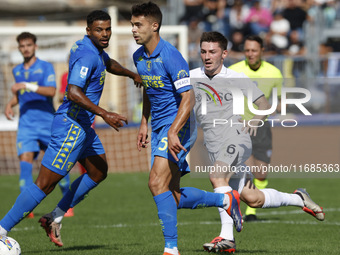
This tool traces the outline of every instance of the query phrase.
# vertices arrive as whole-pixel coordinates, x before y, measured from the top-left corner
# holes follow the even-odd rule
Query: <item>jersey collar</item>
[[[155,57],[160,54],[160,53],[164,46],[165,42],[161,37],[160,40],[157,45],[155,49],[151,55],[149,57],[147,54],[145,50],[145,47],[144,49],[144,53],[143,53],[146,58],[151,58]]]
[[[99,51],[98,48],[95,47],[88,35],[85,35],[83,40],[85,44],[86,45],[87,45],[95,52],[99,55],[105,50],[102,51]]]
[[[222,67],[219,73],[214,76],[214,77],[218,77],[216,76],[227,74],[227,70],[228,70],[223,64]],[[209,77],[205,74],[204,67],[203,65],[201,68],[202,75],[205,75],[203,76]]]

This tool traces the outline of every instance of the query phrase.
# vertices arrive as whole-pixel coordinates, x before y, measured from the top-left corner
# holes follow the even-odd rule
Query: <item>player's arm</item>
[[[15,83],[14,86],[13,84],[11,89],[13,94],[17,94],[18,91],[22,89],[26,89],[30,91],[34,92],[43,96],[51,97],[55,97],[54,96],[56,92],[56,88],[51,86],[46,86],[38,85],[33,83],[25,82],[21,82],[19,83]]]
[[[85,95],[80,87],[75,85],[69,84],[68,89],[67,99],[75,103],[84,109],[103,118],[103,120],[117,131],[119,131],[119,128],[123,126],[123,121],[127,124],[129,123],[128,122],[126,118],[118,114],[111,112],[109,112],[93,103],[89,98]]]
[[[267,117],[269,115],[255,115],[250,121],[251,123],[251,127],[249,124],[248,126],[249,122],[248,120],[246,127],[246,132],[250,131],[249,132],[251,136],[252,135],[256,136],[259,122],[264,121]],[[261,97],[257,99],[254,103],[258,108],[258,110],[266,110],[270,109],[270,106],[265,96],[261,96]]]
[[[170,128],[168,132],[168,149],[176,161],[178,161],[177,154],[182,150],[187,151],[180,142],[179,137],[178,139],[178,134],[181,129],[185,124],[189,118],[190,117],[190,113],[193,108],[195,104],[195,98],[194,94],[193,89],[190,89],[190,90],[183,92],[180,94],[182,98],[181,101],[176,117]]]
[[[127,69],[122,66],[116,61],[112,59],[109,59],[106,63],[106,70],[111,73],[115,75],[124,76],[131,78],[136,86],[137,87],[141,87],[142,85],[142,80],[140,76],[138,74],[131,71]]]
[[[14,114],[14,112],[12,108],[18,104],[19,103],[18,99],[17,94],[14,94],[10,101],[7,104],[5,108],[5,115],[8,120],[13,120]]]
[[[149,141],[147,140],[148,136],[148,119],[149,121],[151,107],[150,102],[146,93],[145,88],[143,90],[143,102],[142,117],[140,126],[137,138],[137,148],[140,152],[141,150],[141,148],[146,148]]]

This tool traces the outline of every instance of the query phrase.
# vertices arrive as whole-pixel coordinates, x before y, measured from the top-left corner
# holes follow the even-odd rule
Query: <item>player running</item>
[[[234,191],[223,194],[207,192],[191,187],[180,188],[180,177],[190,171],[188,164],[185,158],[196,139],[196,127],[194,119],[189,118],[194,104],[194,94],[190,82],[188,65],[176,48],[160,37],[159,32],[162,20],[162,13],[156,4],[150,2],[132,6],[131,20],[133,36],[137,44],[143,45],[133,54],[134,62],[143,81],[144,88],[143,97],[143,111],[141,123],[137,139],[137,148],[140,150],[148,145],[148,121],[150,114],[152,131],[151,138],[151,170],[149,178],[149,188],[156,204],[165,242],[164,255],[178,255],[177,238],[177,209],[186,208],[195,209],[199,207],[208,207],[212,206],[219,207],[227,212],[233,219],[237,232],[242,230],[242,218],[239,208],[238,192]]]
[[[98,106],[99,101],[103,90],[106,72],[131,78],[137,85],[142,82],[139,75],[124,68],[114,60],[103,50],[108,47],[111,34],[111,18],[105,11],[93,11],[87,17],[86,36],[74,44],[70,52],[69,72],[67,92],[61,105],[55,115],[52,127],[52,137],[42,161],[40,172],[36,182],[27,187],[18,197],[12,208],[0,222],[0,235],[5,235],[42,201],[54,188],[57,183],[71,170],[74,164],[78,161],[84,166],[87,172],[75,180],[66,194],[51,213],[44,215],[39,221],[52,242],[59,246],[63,246],[60,233],[62,219],[66,211],[79,203],[85,196],[91,190],[106,178],[108,169],[105,151],[99,138],[91,126],[94,120],[95,115],[99,115],[105,122],[118,131],[127,121],[125,117],[113,112],[109,112]]]
[[[236,86],[247,97],[252,96],[254,102],[261,111],[269,108],[268,103],[263,94],[244,73],[238,73],[225,67],[222,63],[228,54],[227,49],[228,40],[221,34],[217,32],[206,32],[202,34],[200,43],[203,66],[190,71],[190,75],[195,92],[196,99],[195,113],[204,133],[204,140],[211,162],[215,167],[220,166],[233,171],[227,172],[216,172],[210,173],[210,179],[215,193],[224,193],[229,192],[233,189],[238,190],[241,200],[251,207],[262,208],[273,208],[283,206],[299,206],[319,220],[324,220],[324,214],[322,208],[312,201],[308,193],[302,189],[298,189],[292,194],[280,192],[274,189],[257,189],[252,182],[250,172],[245,168],[244,162],[251,154],[251,142],[250,135],[256,135],[258,122],[265,119],[266,115],[258,115],[254,116],[251,127],[248,122],[238,122],[241,117],[233,114],[234,92]],[[225,211],[219,209],[222,226],[220,234],[210,242],[203,245],[205,250],[215,252],[235,252],[236,248],[233,232],[233,221]],[[206,115],[202,109],[205,102],[201,101],[208,98],[204,94],[208,88],[212,88],[222,101],[216,105],[214,100],[206,100]],[[214,125],[215,119],[228,120],[228,124]],[[230,123],[235,123],[231,127]]]
[[[17,36],[18,48],[24,59],[23,63],[18,65],[13,68],[13,75],[16,83],[12,87],[13,96],[6,106],[5,113],[7,119],[12,120],[14,115],[12,108],[18,104],[20,107],[20,113],[19,124],[17,134],[17,152],[20,162],[20,169],[19,184],[21,193],[27,187],[33,183],[32,171],[33,167],[33,161],[38,157],[40,150],[46,151],[51,135],[51,127],[55,110],[53,106],[53,97],[56,91],[55,73],[52,64],[39,59],[35,55],[37,47],[36,43],[37,39],[35,35],[28,32],[23,32]],[[59,184],[63,195],[65,195],[70,185],[70,179],[68,174]],[[33,218],[34,215],[32,211],[26,218]],[[73,215],[73,211],[69,210],[69,216]]]

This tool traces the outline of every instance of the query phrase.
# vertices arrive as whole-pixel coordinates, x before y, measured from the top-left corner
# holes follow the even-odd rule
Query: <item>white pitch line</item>
[[[340,226],[340,222],[326,221],[322,222],[318,221],[297,221],[289,220],[291,221],[271,220],[262,220],[264,221],[259,220],[251,223],[252,224],[290,224],[311,225],[315,225],[319,224],[326,225]],[[159,222],[155,223],[141,224],[123,224],[123,223],[107,225],[94,225],[93,228],[105,229],[112,228],[123,228],[146,227],[150,227],[159,226]],[[259,213],[256,214],[259,216],[279,215],[294,214],[306,214],[301,210],[292,210],[288,211],[278,210],[279,211],[274,211]],[[178,222],[178,225],[192,225],[196,224],[203,225],[215,225],[220,224],[220,221],[208,221],[190,222]],[[13,231],[29,231],[38,229],[38,226],[30,226],[32,227],[18,228],[16,227],[11,230]],[[328,208],[323,211],[326,212],[340,212],[340,208]]]

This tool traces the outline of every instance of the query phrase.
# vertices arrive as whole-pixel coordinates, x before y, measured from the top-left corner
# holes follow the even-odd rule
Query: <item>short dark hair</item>
[[[215,42],[219,43],[219,45],[222,50],[226,50],[228,45],[228,39],[220,33],[215,31],[210,31],[212,32],[203,32],[203,33],[200,40],[200,47],[202,44],[202,42]]]
[[[111,19],[110,15],[106,12],[101,10],[95,10],[88,14],[87,19],[87,27],[89,27],[94,23],[92,22],[97,21],[99,20],[104,21],[111,20]]]
[[[245,41],[249,40],[250,41],[255,41],[259,43],[261,48],[265,47],[264,46],[264,45],[263,41],[261,37],[257,35],[250,35],[246,37]]]
[[[149,16],[153,18],[159,25],[158,32],[160,28],[162,23],[162,13],[158,5],[150,1],[150,2],[139,4],[133,5],[131,9],[131,15],[136,17],[141,16],[149,17],[147,16]]]
[[[16,39],[19,44],[21,40],[30,39],[32,39],[35,45],[37,40],[36,34],[35,36],[34,34],[27,32],[22,32],[22,33],[18,35]]]

